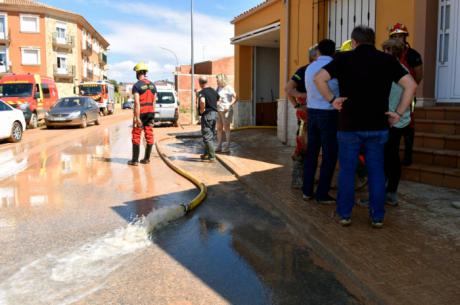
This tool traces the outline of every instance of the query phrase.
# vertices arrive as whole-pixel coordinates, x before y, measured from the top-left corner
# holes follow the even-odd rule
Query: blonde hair
[[[384,51],[386,50],[390,51],[391,54],[396,57],[399,58],[402,54],[404,52],[405,46],[404,42],[398,39],[391,38],[387,40],[382,44],[382,47]]]
[[[224,87],[228,85],[228,78],[225,74],[221,73],[219,74],[217,74],[216,77],[218,85],[220,84]]]

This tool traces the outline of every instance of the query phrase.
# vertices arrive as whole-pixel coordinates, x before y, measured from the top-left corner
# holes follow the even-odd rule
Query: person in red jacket
[[[154,121],[154,110],[157,91],[155,85],[146,78],[148,68],[146,64],[140,61],[134,68],[138,82],[133,87],[132,92],[134,96],[134,112],[132,136],[132,159],[127,163],[130,165],[137,166],[139,162],[140,145],[142,131],[144,131],[145,137],[147,144],[145,150],[144,158],[140,161],[142,164],[146,164],[150,163],[150,157],[154,141],[153,129]]]
[[[407,27],[403,24],[397,23],[390,29],[389,38],[401,40],[405,46],[404,52],[400,56],[399,60],[407,69],[418,85],[420,84],[423,78],[423,64],[421,55],[416,50],[412,49],[410,45],[407,41],[409,34]],[[415,107],[416,100],[414,97],[414,101],[411,107],[411,124],[404,129],[404,141],[405,145],[404,158],[402,162],[403,165],[408,166],[412,164],[412,155],[415,133],[414,107]]]

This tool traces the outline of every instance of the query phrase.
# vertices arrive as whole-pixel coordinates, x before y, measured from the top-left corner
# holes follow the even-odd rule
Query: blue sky
[[[141,60],[148,63],[151,71],[150,76],[151,80],[171,78],[176,62],[174,55],[160,48],[168,48],[175,52],[181,65],[190,63],[190,0],[172,0],[166,1],[152,0],[39,0],[37,1],[81,14],[111,43],[109,55],[109,77],[122,81],[133,81],[132,67],[136,62]],[[233,55],[233,48],[228,41],[233,35],[233,27],[230,23],[233,17],[263,1],[261,0],[194,0],[195,48],[195,61],[199,61]]]

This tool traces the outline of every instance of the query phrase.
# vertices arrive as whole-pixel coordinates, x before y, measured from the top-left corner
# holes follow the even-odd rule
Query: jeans
[[[385,212],[384,206],[386,193],[385,188],[384,157],[384,148],[388,138],[388,130],[383,130],[379,131],[367,131],[345,132],[340,131],[337,133],[339,149],[339,168],[338,187],[337,210],[338,215],[342,218],[350,218],[355,201],[355,176],[358,157],[361,147],[363,148],[368,172],[369,204],[369,213],[373,221],[383,221]]]
[[[337,134],[338,112],[334,110],[330,110],[308,109],[308,125],[307,129],[308,139],[306,157],[304,163],[304,176],[303,193],[308,196],[313,195],[314,184],[320,150],[322,149],[322,161],[320,169],[320,177],[315,196],[317,200],[328,200],[331,183],[337,162]]]

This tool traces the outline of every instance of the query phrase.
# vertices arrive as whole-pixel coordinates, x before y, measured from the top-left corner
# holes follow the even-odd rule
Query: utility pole
[[[195,73],[194,64],[194,37],[193,16],[193,0],[191,0],[191,124],[193,125],[195,122],[195,114],[194,116],[195,110],[194,112],[195,104],[195,84],[194,77]]]

